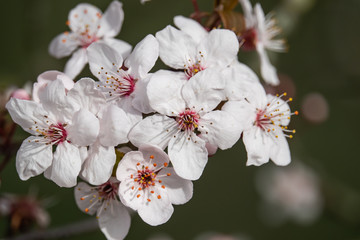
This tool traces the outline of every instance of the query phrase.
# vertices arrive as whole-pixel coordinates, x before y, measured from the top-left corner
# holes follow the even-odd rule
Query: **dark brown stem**
[[[201,23],[201,13],[198,5],[197,0],[191,0],[194,8],[194,12],[191,16],[192,18],[200,23]]]

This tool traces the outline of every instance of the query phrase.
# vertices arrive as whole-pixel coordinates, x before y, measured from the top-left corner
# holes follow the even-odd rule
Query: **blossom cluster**
[[[130,209],[135,210],[146,223],[154,226],[167,222],[174,211],[173,205],[184,204],[193,197],[193,181],[200,178],[208,161],[209,155],[214,155],[218,147],[222,150],[229,149],[242,137],[247,153],[247,165],[259,166],[271,160],[278,165],[288,165],[291,159],[286,137],[291,138],[295,130],[287,129],[291,116],[297,112],[291,112],[288,103],[293,100],[285,93],[274,96],[266,93],[257,75],[237,58],[239,49],[257,49],[261,60],[261,75],[267,83],[275,85],[279,83],[275,69],[269,61],[264,48],[283,51],[283,41],[271,39],[278,34],[272,19],[266,19],[258,3],[253,10],[248,0],[240,0],[244,10],[246,28],[240,37],[228,29],[206,29],[197,21],[181,16],[174,17],[175,28],[170,25],[153,35],[149,34],[132,49],[130,44],[114,38],[120,31],[124,16],[121,2],[113,1],[104,13],[91,4],[80,4],[70,11],[67,23],[71,31],[62,33],[51,42],[49,49],[51,55],[59,58],[72,55],[65,67],[64,73],[51,70],[40,75],[33,87],[31,100],[12,98],[6,106],[13,120],[31,135],[22,144],[16,156],[16,169],[21,179],[25,180],[41,174],[61,187],[75,187],[75,199],[80,209],[86,213],[97,216],[101,230],[108,239],[123,239],[130,229]],[[73,81],[87,63],[96,81],[88,77]],[[167,70],[152,71],[158,58],[168,66]],[[78,176],[84,181],[78,183]]]

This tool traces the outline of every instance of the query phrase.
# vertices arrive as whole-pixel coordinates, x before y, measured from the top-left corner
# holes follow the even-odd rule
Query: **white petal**
[[[131,221],[130,215],[128,211],[123,204],[116,200],[111,201],[111,206],[106,206],[108,210],[102,210],[99,216],[98,220],[100,229],[104,234],[108,240],[115,240],[124,239],[128,233],[130,227]],[[102,204],[106,204],[105,202]]]
[[[100,121],[100,127],[99,138],[102,145],[107,146],[116,146],[120,144],[128,142],[127,136],[130,130],[133,126],[126,114],[123,110],[116,106],[111,104],[104,109],[104,113]]]
[[[98,143],[94,143],[89,149],[88,156],[83,165],[81,174],[84,179],[88,182],[93,185],[99,185],[105,183],[111,176],[114,164],[116,160],[116,156],[114,147],[103,147]]]
[[[126,114],[130,121],[132,125],[134,125],[142,120],[142,113],[133,107],[132,102],[133,99],[132,96],[126,96],[124,97],[123,97],[116,103],[118,107],[120,107]]]
[[[132,98],[132,104],[135,109],[145,114],[148,114],[154,111],[151,106],[150,107],[149,100],[147,94],[147,90],[149,81],[152,75],[153,74],[148,74],[146,78],[142,79],[139,79],[136,83],[136,85],[133,93],[131,94]]]
[[[67,130],[68,134],[68,139],[75,144],[79,145],[80,146],[88,146],[94,143],[99,133],[99,120],[92,113],[85,109],[84,109],[74,113],[74,114],[72,123],[68,126]]]
[[[86,49],[82,48],[78,50],[77,50],[67,62],[64,69],[64,73],[68,76],[73,79],[81,72],[86,64],[87,64],[88,60],[86,52]]]
[[[208,112],[216,108],[217,105],[223,100],[225,100],[225,93],[224,89],[225,85],[225,79],[222,78],[219,72],[212,69],[208,69],[201,71],[194,76],[186,83],[182,89],[182,94],[183,98],[186,102],[189,108],[193,108],[198,111],[203,111]]]
[[[162,178],[167,194],[171,203],[176,205],[183,204],[187,202],[192,198],[193,192],[193,183],[189,180],[184,179],[179,177],[176,173],[173,168],[163,168],[159,173],[158,175],[166,175],[166,177]],[[170,173],[170,176],[167,176],[167,174]]]
[[[196,54],[196,47],[197,43],[188,35],[178,30],[171,26],[167,26],[166,28],[156,33],[156,37],[159,42],[160,48],[160,57],[163,62],[167,65],[175,69],[185,69],[184,65],[187,65],[189,59],[193,59]]]
[[[275,164],[280,166],[284,166],[288,165],[291,161],[290,150],[286,138],[279,127],[276,127],[276,128],[275,132],[278,137],[272,141],[272,146],[270,149],[270,158]]]
[[[128,73],[138,79],[145,78],[148,73],[153,67],[159,55],[159,43],[153,35],[149,34],[141,41],[136,45],[133,51],[130,55],[125,61],[125,65],[128,69]]]
[[[183,32],[189,35],[190,36],[198,43],[208,35],[208,33],[204,27],[199,23],[196,21],[192,19],[181,16],[175,16],[174,19],[174,24]]]
[[[19,175],[20,179],[27,180],[31,177],[39,175],[43,172],[51,165],[53,156],[52,149],[52,145],[47,145],[43,143],[36,142],[39,138],[31,136],[24,140],[20,148],[17,153],[16,158],[16,168]]]
[[[105,38],[99,41],[99,42],[107,44],[109,46],[114,49],[117,53],[121,55],[123,59],[127,58],[130,54],[132,49],[132,46],[128,43],[124,41],[118,39],[112,38]]]
[[[240,3],[242,7],[245,18],[245,20],[246,28],[249,29],[249,28],[254,26],[256,20],[253,15],[253,9],[251,4],[249,0],[239,0]]]
[[[80,210],[87,214],[92,215],[96,212],[99,207],[100,207],[101,203],[100,201],[99,201],[93,205],[95,206],[90,207],[93,203],[93,195],[97,195],[99,193],[95,189],[94,187],[90,186],[84,182],[79,182],[77,186],[74,189],[74,191],[75,201]],[[85,209],[88,209],[87,213]],[[91,202],[89,201],[92,200]]]
[[[71,10],[68,17],[70,29],[74,32],[80,33],[84,32],[88,29],[89,30],[89,34],[94,33],[97,31],[100,20],[101,15],[101,10],[94,6],[90,4],[86,3],[80,3],[82,4],[78,4],[75,8]]]
[[[174,119],[169,118],[161,115],[156,114],[146,118],[133,127],[130,132],[128,137],[132,144],[139,147],[141,145],[146,143],[156,145],[163,149],[167,146],[170,139],[174,135],[174,130],[177,131],[177,125]]]
[[[152,163],[156,163],[159,166],[163,166],[165,162],[166,163],[170,163],[168,162],[170,161],[168,156],[162,149],[155,145],[144,144],[139,147],[139,151],[142,153],[145,160],[146,161],[150,161],[150,158]]]
[[[272,144],[271,142],[272,140],[270,136],[266,135],[266,133],[258,127],[254,126],[249,129],[244,131],[243,134],[243,140],[247,153],[248,158],[247,161],[246,165],[248,166],[252,165],[259,166],[269,161],[270,153],[270,149]]]
[[[89,61],[90,69],[93,75],[97,77],[99,80],[106,81],[108,75],[103,73],[107,72],[111,72],[116,73],[117,69],[122,66],[123,60],[120,54],[116,52],[113,48],[107,45],[106,43],[97,42],[92,44],[87,48],[87,52]]]
[[[156,226],[164,223],[168,221],[173,213],[174,209],[169,200],[170,199],[167,199],[166,195],[163,194],[161,199],[155,199],[148,203],[145,203],[138,211],[139,216],[147,223],[152,226]]]
[[[124,18],[124,12],[122,8],[122,4],[118,1],[112,1],[102,16],[100,20],[100,28],[98,32],[97,31],[97,36],[102,37],[102,36],[109,37],[113,37],[117,35],[120,31]]]
[[[241,101],[230,101],[226,102],[222,108],[222,110],[231,114],[241,126],[245,129],[252,127],[256,117],[256,110],[250,103],[245,100]]]
[[[93,80],[89,78],[83,78],[76,82],[76,83],[72,89],[68,92],[67,96],[69,100],[70,101],[77,106],[77,110],[84,109],[85,109],[96,115],[104,106],[106,102],[105,98],[101,91],[96,89],[94,80]]]
[[[54,156],[53,163],[51,167],[51,174],[50,179],[54,181],[58,185],[61,187],[74,187],[77,182],[77,177],[81,169],[81,159],[80,155],[79,150],[76,146],[65,141],[57,146]]]
[[[280,82],[275,68],[270,62],[268,56],[264,47],[262,43],[258,42],[256,46],[257,51],[259,55],[261,63],[261,74],[266,83],[267,83],[274,86],[278,85]]]
[[[240,122],[237,122],[234,117],[230,114],[224,111],[212,111],[201,117],[199,124],[198,130],[202,133],[202,137],[205,141],[217,146],[223,150],[230,148],[239,140],[243,128]]]
[[[176,138],[172,137],[169,143],[168,149],[168,153],[171,161],[173,165],[175,172],[181,177],[185,179],[194,180],[199,179],[202,174],[208,159],[208,154],[207,150],[205,146],[205,141],[201,139],[194,134],[190,138],[183,133],[178,135]]]
[[[118,180],[122,182],[130,177],[131,174],[133,174],[137,173],[137,163],[143,162],[144,160],[143,154],[139,151],[131,151],[127,153],[126,153],[122,159],[119,163],[116,172],[116,176]]]
[[[24,100],[13,98],[12,97],[6,105],[6,109],[7,109],[13,121],[22,127],[26,131],[32,134],[38,134],[35,130],[35,125],[40,124],[45,127],[47,127],[43,119],[44,115],[48,114],[43,108],[40,104],[32,101]]]
[[[200,44],[197,51],[200,51],[204,57],[206,66],[209,67],[218,67],[222,68],[226,67],[232,63],[236,59],[239,48],[239,43],[237,38],[234,32],[229,30],[223,29],[215,29],[210,32],[207,38],[204,39]]]
[[[185,110],[185,102],[182,97],[181,92],[182,87],[187,81],[185,76],[183,73],[163,70],[160,70],[153,74],[148,84],[147,91],[150,106],[159,113],[170,116],[173,116]]]
[[[52,40],[49,46],[49,54],[57,58],[61,58],[67,56],[69,56],[75,49],[79,47],[80,43],[77,39],[77,35],[73,33],[61,33]]]

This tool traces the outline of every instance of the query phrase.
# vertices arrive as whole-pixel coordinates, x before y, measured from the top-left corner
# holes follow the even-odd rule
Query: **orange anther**
[[[70,26],[68,25],[70,25],[70,21],[68,20],[66,21],[66,25]]]
[[[171,176],[171,173],[167,173],[167,176]]]
[[[162,180],[159,180],[159,183],[162,183]]]
[[[82,197],[79,199],[83,200],[86,198]]]
[[[137,163],[137,166],[141,165],[139,164],[141,163]]]
[[[137,197],[138,198],[142,195],[138,194]]]
[[[69,33],[70,32],[66,31],[65,30],[64,35],[68,35]]]
[[[158,165],[155,163],[152,165],[155,167]]]
[[[149,199],[146,200],[149,202],[151,202],[151,200]]]
[[[85,212],[89,212],[89,209],[87,208],[85,208]]]
[[[151,191],[152,195],[154,192],[155,191]]]
[[[150,158],[153,159],[154,159],[154,155],[150,155]]]
[[[132,186],[131,189],[134,190],[134,186]]]
[[[167,167],[168,165],[167,161],[166,163],[165,161],[164,166]]]
[[[160,186],[164,189],[165,189],[165,186],[164,185]]]
[[[157,198],[160,199],[161,199],[161,195],[158,195]]]
[[[296,116],[297,115],[300,113],[297,111],[294,112]]]

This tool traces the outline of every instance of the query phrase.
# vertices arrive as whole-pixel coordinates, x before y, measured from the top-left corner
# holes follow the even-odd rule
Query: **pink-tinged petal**
[[[64,69],[64,73],[68,76],[73,79],[81,72],[86,64],[87,64],[88,60],[87,56],[86,49],[82,48],[78,50],[77,50],[67,62]]]
[[[92,44],[87,48],[87,52],[89,61],[90,69],[93,75],[97,77],[100,81],[106,81],[108,76],[105,72],[116,74],[119,69],[118,68],[122,66],[123,60],[120,54],[116,52],[113,48],[104,43],[97,42]]]
[[[67,127],[68,138],[71,142],[79,146],[88,146],[94,143],[96,140],[99,133],[100,126],[99,125],[99,121],[95,116],[95,115],[85,109],[83,109],[73,114],[74,115],[72,121],[72,123]]]
[[[150,107],[149,100],[147,94],[148,84],[152,74],[148,74],[147,78],[141,79],[140,79],[136,82],[136,86],[133,93],[131,94],[132,98],[132,104],[135,109],[145,114],[148,114],[155,111],[151,106]]]
[[[256,116],[256,110],[250,103],[245,100],[241,100],[243,101],[230,101],[226,102],[222,108],[222,111],[228,112],[230,114],[235,118],[239,125],[243,126],[245,128],[243,129],[248,129],[253,126]]]
[[[239,43],[237,38],[234,32],[229,30],[223,29],[215,29],[209,33],[208,37],[203,40],[198,47],[198,51],[200,51],[204,57],[205,63],[207,67],[218,67],[223,68],[228,66],[237,58],[237,54],[239,49]]]
[[[122,4],[118,1],[112,1],[102,16],[99,23],[100,24],[100,28],[96,35],[99,37],[113,37],[117,35],[120,31],[124,18],[124,12],[122,8]]]
[[[116,171],[116,176],[118,180],[122,182],[129,178],[130,174],[136,174],[137,172],[137,163],[143,162],[144,158],[143,154],[139,151],[131,151],[127,153],[126,153],[120,162]]]
[[[80,46],[80,42],[77,38],[76,34],[67,32],[58,35],[52,40],[49,46],[49,52],[53,57],[60,58],[67,56],[68,56],[76,49]]]
[[[138,110],[134,108],[132,104],[132,100],[133,100],[131,96],[124,96],[126,97],[122,97],[116,104],[119,108],[123,109],[131,123],[131,125],[134,125],[142,120],[142,113]]]
[[[50,179],[54,181],[58,185],[61,187],[74,187],[77,182],[77,177],[81,169],[81,159],[79,151],[79,148],[70,143],[66,141],[58,145],[54,155],[52,166]]]
[[[223,100],[225,100],[225,93],[224,89],[225,85],[225,79],[222,78],[220,73],[212,69],[207,69],[202,71],[201,71],[191,78],[183,87],[181,92],[184,100],[186,101],[188,107],[196,110],[197,111],[203,111],[208,112],[216,108],[217,105]]]
[[[176,115],[184,110],[186,106],[181,94],[181,90],[183,86],[187,81],[184,73],[164,70],[160,70],[153,74],[152,75],[147,88],[147,93],[149,100],[150,106],[155,110],[160,113],[165,115],[172,116]]]
[[[113,240],[124,239],[128,233],[130,228],[131,220],[130,214],[123,204],[116,200],[114,200],[109,204],[112,206],[103,206],[103,210],[98,215],[98,220],[99,226],[101,230],[108,240]],[[106,202],[102,203],[106,205]],[[99,213],[100,209],[99,208],[98,213]]]
[[[177,132],[177,124],[175,120],[165,116],[156,114],[146,118],[133,127],[128,136],[131,143],[138,147],[145,143],[156,145],[163,149],[165,149],[171,137],[173,137],[173,134]]]
[[[187,34],[192,37],[195,41],[197,43],[198,43],[202,40],[208,36],[208,32],[206,30],[201,24],[196,21],[192,19],[181,16],[175,16],[174,19],[174,24],[183,32]]]
[[[202,133],[202,139],[209,143],[217,146],[223,150],[230,148],[238,141],[242,132],[243,128],[240,122],[236,121],[236,120],[231,114],[224,111],[212,111],[201,117],[199,124],[198,130]]]
[[[291,161],[290,150],[286,138],[279,127],[274,127],[276,128],[276,132],[277,138],[273,139],[272,146],[270,149],[270,158],[275,164],[280,166],[284,166],[288,165]]]
[[[121,55],[123,59],[127,58],[130,54],[132,49],[132,46],[128,43],[124,41],[118,39],[112,38],[105,38],[101,40],[99,40],[99,43],[104,43],[111,47],[112,48],[119,54]]]
[[[79,182],[77,186],[74,189],[75,202],[81,211],[90,215],[94,215],[97,210],[101,205],[101,204],[100,200],[95,203],[93,201],[93,195],[97,195],[99,193],[93,187],[84,182]],[[94,203],[94,205],[95,206],[90,207],[90,206]],[[86,209],[88,210],[86,212],[85,208]],[[92,200],[91,202],[89,201]]]
[[[101,16],[101,10],[94,6],[90,4],[86,3],[80,3],[82,4],[78,4],[75,8],[71,10],[68,17],[69,25],[70,29],[74,32],[79,33],[85,33],[88,29],[87,34],[91,34],[95,33],[98,29],[99,24]]]
[[[101,91],[96,89],[95,86],[96,83],[92,79],[88,78],[83,78],[76,82],[76,83],[72,89],[68,92],[67,96],[69,100],[70,101],[71,101],[73,105],[76,105],[76,110],[84,109],[88,110],[92,113],[96,115],[102,109],[106,102],[105,98]]]
[[[150,202],[148,202],[144,204],[138,209],[138,213],[139,215],[143,220],[145,222],[152,226],[156,226],[164,223],[168,221],[173,213],[174,209],[166,195],[163,194],[161,199],[156,199]]]
[[[275,113],[277,113],[275,112],[284,113],[284,115],[286,115],[290,114],[290,108],[288,104],[285,101],[278,97],[268,94],[267,97],[268,104],[269,103],[274,103],[269,107],[267,108],[270,113],[270,111]],[[279,119],[280,121],[277,120],[275,123],[277,124],[281,124],[283,126],[287,126],[290,122],[290,117],[288,118],[284,116]]]
[[[187,202],[192,198],[193,194],[193,183],[189,180],[184,179],[178,176],[174,170],[173,168],[163,168],[159,173],[158,175],[166,175],[166,176],[162,178],[167,194],[171,203],[176,205],[183,204]]]
[[[260,85],[259,80],[255,73],[251,69],[245,65],[241,63],[236,61],[231,67],[227,68],[222,71],[222,75],[226,78],[226,85],[225,90],[227,99],[232,100],[242,100],[253,93],[252,91],[253,85]],[[258,86],[261,87],[263,86]]]
[[[272,143],[271,144],[272,138],[268,135],[262,130],[258,127],[254,126],[249,129],[244,131],[243,134],[243,140],[247,153],[248,158],[247,161],[246,165],[248,166],[252,165],[259,166],[269,161],[270,154],[270,150]]]
[[[49,83],[58,79],[60,79],[62,82],[64,86],[67,91],[74,87],[74,81],[68,77],[68,76],[61,72],[57,71],[46,71],[38,76],[37,80],[38,81],[33,84],[32,97],[34,101],[39,102],[40,102],[39,96],[41,91],[43,91]]]
[[[116,146],[120,144],[128,142],[127,136],[130,130],[133,126],[126,114],[122,109],[114,105],[110,104],[105,108],[100,121],[100,126],[99,139],[101,144],[105,146]]]
[[[116,156],[114,147],[104,147],[99,144],[100,143],[96,143],[91,145],[88,152],[88,156],[83,165],[81,173],[82,177],[88,182],[93,185],[100,185],[108,181],[111,176],[114,164],[116,160]]]
[[[149,34],[141,41],[136,45],[133,51],[130,55],[126,60],[124,64],[128,69],[128,74],[138,79],[145,78],[148,73],[154,66],[159,55],[159,43],[153,35]]]
[[[24,140],[20,148],[17,153],[16,158],[16,168],[19,175],[20,179],[27,180],[31,177],[36,176],[42,173],[51,165],[53,157],[52,148],[53,146],[38,142],[39,138],[31,136]]]
[[[160,48],[160,57],[163,62],[167,65],[175,69],[184,69],[187,64],[189,59],[193,59],[197,52],[196,49],[196,42],[188,35],[178,30],[171,26],[167,26],[166,28],[156,33],[156,37],[159,42]]]
[[[146,161],[150,161],[153,163],[157,164],[158,166],[162,166],[170,161],[168,156],[162,149],[155,145],[144,144],[139,147],[139,151],[142,153],[145,160]]]
[[[182,178],[192,180],[196,180],[200,178],[207,162],[208,158],[208,154],[207,150],[205,146],[205,141],[193,134],[191,136],[187,136],[183,133],[176,136],[177,137],[172,137],[169,143],[168,150],[169,156],[174,168],[175,172]]]
[[[24,100],[13,98],[12,97],[6,105],[6,109],[7,109],[13,121],[22,127],[26,131],[32,134],[36,135],[37,133],[34,125],[38,125],[46,127],[46,125],[43,119],[44,115],[48,114],[43,108],[40,104],[32,101]]]
[[[261,74],[265,82],[271,85],[275,86],[279,84],[280,83],[275,67],[271,64],[263,44],[259,42],[258,42],[256,46],[257,51],[259,55],[261,63]]]

